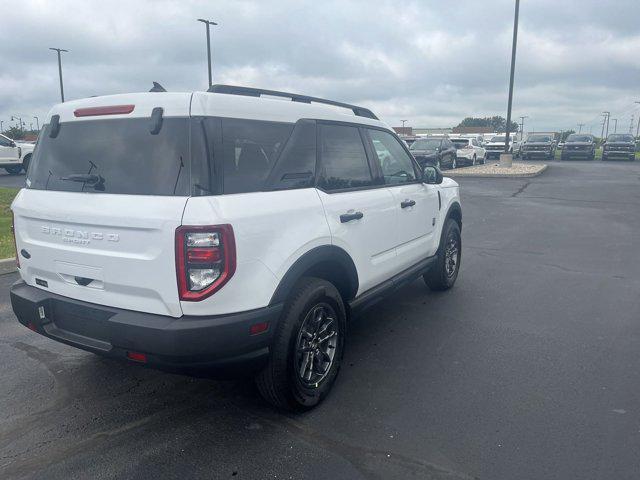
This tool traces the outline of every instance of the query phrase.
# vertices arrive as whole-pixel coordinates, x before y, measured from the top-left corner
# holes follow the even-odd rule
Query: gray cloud
[[[93,95],[147,90],[155,79],[171,90],[205,89],[207,79],[203,25],[194,20],[202,16],[219,22],[213,33],[214,81],[288,90],[369,105],[386,121],[396,126],[403,117],[416,126],[449,126],[466,116],[505,115],[513,8],[512,0],[476,1],[308,1],[256,2],[249,1],[207,2],[185,1],[10,1],[1,2],[4,20],[0,35],[0,118],[6,122],[11,114],[42,115],[59,99],[56,59],[48,47],[57,46],[71,50],[64,55],[65,93],[69,99]],[[620,119],[621,128],[628,128],[630,113],[640,114],[633,102],[640,99],[640,30],[637,23],[640,11],[637,0],[610,2],[582,0],[526,0],[522,5],[513,115],[528,115],[536,130],[570,128],[581,122],[597,127],[601,110],[609,110]]]

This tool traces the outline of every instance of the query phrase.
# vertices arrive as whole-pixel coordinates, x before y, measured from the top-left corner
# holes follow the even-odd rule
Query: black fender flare
[[[357,270],[353,261],[349,254],[341,248],[333,245],[325,245],[311,249],[295,261],[280,281],[270,301],[270,305],[282,303],[286,300],[290,292],[299,279],[309,272],[312,276],[315,269],[325,266],[337,266],[328,273],[340,284],[336,286],[346,302],[354,298],[359,286]]]

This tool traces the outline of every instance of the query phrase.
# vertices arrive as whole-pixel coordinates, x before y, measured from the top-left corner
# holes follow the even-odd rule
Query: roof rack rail
[[[378,117],[370,110],[366,108],[340,102],[314,97],[280,91],[260,89],[257,88],[217,84],[209,87],[208,92],[257,97],[264,95],[288,98],[295,102],[306,103],[320,103],[345,108],[352,110],[354,115],[378,120]]]

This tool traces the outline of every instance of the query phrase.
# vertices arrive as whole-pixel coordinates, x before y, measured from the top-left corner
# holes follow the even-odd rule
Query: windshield
[[[566,142],[591,142],[592,138],[591,137],[587,135],[582,135],[572,134],[567,137]]]
[[[634,138],[632,135],[628,134],[613,134],[608,137],[607,141],[610,142],[634,142]]]
[[[506,136],[495,136],[489,141],[492,142],[500,142],[504,143],[506,140]]]
[[[547,135],[532,135],[528,137],[527,141],[530,142],[550,142],[552,141],[551,136]]]
[[[410,150],[434,150],[440,147],[441,140],[437,139],[418,139],[410,146]]]
[[[48,124],[39,140],[27,181],[28,188],[34,189],[79,192],[151,195],[189,195],[190,165],[188,152],[189,124],[187,118],[164,118],[160,132],[154,135],[150,133],[148,118],[79,121],[61,123],[57,136],[51,138]]]

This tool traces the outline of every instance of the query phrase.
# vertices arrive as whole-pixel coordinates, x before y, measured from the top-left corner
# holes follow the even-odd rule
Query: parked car
[[[9,174],[17,174],[27,170],[35,145],[31,143],[17,141],[0,134],[0,168],[4,168]]]
[[[453,287],[461,264],[461,211],[458,185],[430,164],[421,169],[399,137],[367,108],[294,94],[216,84],[208,92],[127,94],[89,98],[56,105],[49,114],[27,178],[27,187],[19,192],[12,205],[20,280],[11,287],[11,304],[20,323],[51,339],[95,353],[172,371],[206,370],[228,374],[255,374],[258,389],[271,404],[286,410],[308,410],[321,402],[336,381],[344,351],[347,319],[419,276],[435,291]]]
[[[635,137],[631,134],[610,134],[607,138],[603,146],[602,161],[610,160],[621,159],[635,161]]]
[[[457,149],[448,137],[424,137],[415,141],[409,148],[414,157],[423,168],[426,165],[433,165],[439,168],[450,168],[455,169],[457,166]]]
[[[486,162],[486,150],[481,146],[476,138],[455,137],[450,139],[456,148],[457,161],[457,165],[463,164],[470,165],[476,165],[476,163],[483,164]]]
[[[530,134],[522,146],[522,158],[526,160],[534,158],[543,158],[549,160],[554,160],[556,149],[554,137],[552,135],[542,134]]]
[[[582,158],[586,160],[595,160],[596,141],[594,136],[589,134],[572,134],[567,137],[561,155],[561,160],[568,160],[578,158]]]
[[[400,136],[401,139],[409,146],[418,139],[421,137],[415,136]]]
[[[486,158],[490,160],[491,159],[498,159],[501,153],[504,153],[505,149],[505,145],[506,135],[498,135],[493,137],[492,137],[490,141],[484,144],[484,147],[486,151]],[[510,137],[509,144],[509,153],[514,153],[514,142],[513,137]]]

